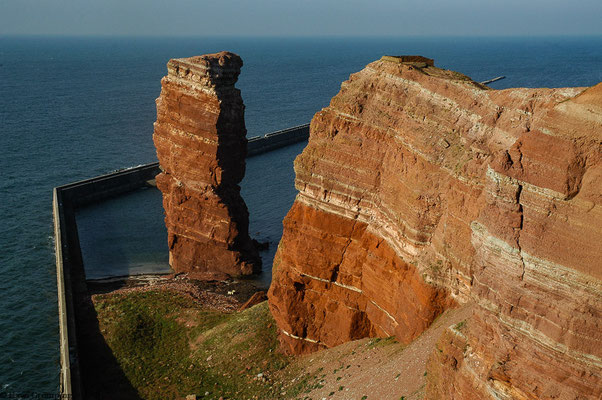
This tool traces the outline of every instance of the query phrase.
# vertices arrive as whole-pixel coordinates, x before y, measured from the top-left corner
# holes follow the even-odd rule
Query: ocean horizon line
[[[392,40],[415,39],[526,39],[581,39],[585,38],[592,39],[602,39],[602,34],[520,34],[498,35],[451,34],[442,34],[424,35],[420,34],[412,35],[411,34],[405,35],[168,35],[120,34],[80,34],[76,35],[66,34],[42,33],[40,34],[0,33],[0,40],[4,39],[27,38],[38,39],[42,38],[47,39],[159,39],[221,39],[254,40],[260,39],[267,40],[297,40],[342,39],[349,40],[353,39],[360,40],[374,40],[385,39]]]

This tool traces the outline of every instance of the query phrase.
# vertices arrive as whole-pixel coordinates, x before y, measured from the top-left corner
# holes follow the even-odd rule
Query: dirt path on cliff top
[[[391,339],[364,339],[344,344],[335,348],[305,356],[298,361],[306,372],[317,375],[320,380],[319,387],[299,397],[307,399],[337,399],[352,400],[371,399],[380,400],[395,399],[414,400],[423,398],[426,379],[425,373],[427,360],[443,330],[468,318],[472,312],[472,305],[467,305],[463,307],[448,311],[438,318],[429,329],[413,342],[405,347]]]

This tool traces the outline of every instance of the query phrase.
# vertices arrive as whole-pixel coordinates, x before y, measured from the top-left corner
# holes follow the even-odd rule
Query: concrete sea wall
[[[84,398],[80,367],[78,345],[78,322],[86,311],[83,307],[87,294],[84,269],[75,217],[75,208],[137,189],[145,185],[159,173],[158,163],[153,163],[57,187],[53,191],[53,214],[55,234],[55,246],[57,278],[60,338],[60,358],[61,362],[60,385],[61,394],[74,399]]]
[[[308,140],[309,136],[309,124],[302,125],[266,134],[263,136],[253,137],[248,140],[247,151],[247,157],[248,157],[260,154],[296,143]]]

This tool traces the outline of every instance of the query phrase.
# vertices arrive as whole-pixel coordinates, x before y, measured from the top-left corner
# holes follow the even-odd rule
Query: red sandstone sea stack
[[[157,177],[157,186],[162,192],[170,255],[170,264],[176,272],[224,272],[231,275],[245,275],[260,271],[261,261],[248,233],[248,210],[240,194],[239,184],[244,177],[247,140],[244,118],[244,106],[239,90],[234,87],[243,63],[238,55],[228,52],[223,52],[195,57],[170,60],[167,65],[168,73],[161,81],[162,89],[157,102],[157,117],[153,137],[162,171]]]
[[[327,107],[315,115],[311,123],[309,144],[295,162],[296,186],[300,193],[284,221],[284,231],[275,260],[269,301],[285,350],[294,353],[310,352],[362,337],[396,335],[404,344],[414,340],[447,306],[475,302],[476,313],[464,323],[447,331],[429,361],[427,399],[598,399],[602,394],[602,101],[602,84],[589,88],[491,90],[462,74],[433,67],[432,59],[384,57],[351,76]]]

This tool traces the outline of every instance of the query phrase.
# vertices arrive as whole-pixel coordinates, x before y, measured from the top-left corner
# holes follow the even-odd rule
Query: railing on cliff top
[[[75,212],[77,208],[134,190],[148,184],[160,171],[159,163],[155,162],[68,184],[53,188],[53,215],[55,235],[55,252],[56,258],[60,339],[60,392],[64,397],[76,400],[83,399],[85,390],[80,368],[80,353],[78,349],[78,322],[82,323],[87,311],[86,306],[89,302],[83,262],[77,230]],[[287,129],[248,139],[248,156],[254,156],[306,140],[309,136],[309,123]]]

